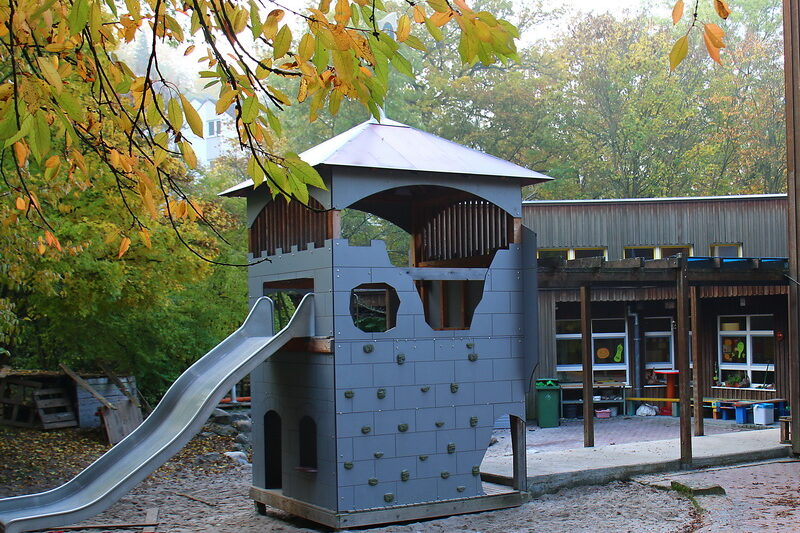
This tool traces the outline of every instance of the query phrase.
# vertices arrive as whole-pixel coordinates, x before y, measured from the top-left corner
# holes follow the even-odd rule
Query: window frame
[[[776,363],[753,363],[753,338],[772,338],[774,344],[774,323],[772,330],[756,330],[751,328],[751,318],[769,316],[774,318],[775,314],[754,313],[752,314],[726,314],[717,316],[717,339],[718,343],[717,354],[717,359],[719,371],[719,382],[725,382],[722,378],[722,370],[733,371],[745,374],[750,382],[749,388],[760,388],[770,385],[775,386],[776,368]],[[723,337],[746,337],[746,361],[742,363],[724,362],[723,357]],[[745,330],[722,330],[721,326],[723,317],[745,317]],[[753,372],[772,372],[773,378],[773,383],[756,383],[753,379]]]
[[[689,252],[688,257],[694,257],[694,245],[688,243],[684,244],[673,244],[651,245],[628,245],[623,247],[623,258],[627,258],[626,251],[634,249],[653,249],[653,259],[661,259],[671,257],[674,255],[664,256],[663,249],[668,248],[688,248]]]
[[[628,320],[624,317],[592,318],[592,330],[591,334],[593,363],[592,366],[593,373],[596,371],[605,371],[624,370],[625,374],[625,382],[629,383],[629,358],[628,333]],[[595,352],[595,340],[617,339],[622,340],[623,346],[623,361],[620,363],[597,363]],[[624,324],[624,332],[599,333],[595,333],[595,322],[602,320],[621,320]],[[559,364],[556,352],[556,372],[583,372],[583,364]],[[582,338],[582,333],[577,333],[563,334],[556,333],[555,338],[556,344],[560,340],[578,340]],[[562,320],[576,320],[574,319],[559,319]]]
[[[646,316],[639,319],[643,321],[650,319],[669,319],[671,327],[670,331],[644,331],[643,339],[645,339],[643,356],[645,360],[645,369],[675,369],[675,353],[674,330],[674,320],[672,316]],[[653,362],[655,363],[646,362],[646,338],[669,338],[669,362]]]
[[[602,257],[607,260],[608,258],[608,247],[604,246],[579,246],[575,247],[560,247],[538,248],[537,251],[537,259],[542,259],[540,252],[566,252],[566,260],[571,260],[576,259],[576,252],[579,251],[595,250],[602,251]]]
[[[740,258],[743,257],[743,243],[739,242],[718,242],[716,243],[712,243],[709,248],[710,254],[711,257],[732,258],[736,257]],[[718,247],[731,247],[736,246],[738,255],[734,256],[721,256],[716,253]]]

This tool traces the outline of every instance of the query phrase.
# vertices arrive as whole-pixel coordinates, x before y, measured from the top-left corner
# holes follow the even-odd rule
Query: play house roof
[[[356,167],[498,177],[519,179],[522,185],[529,185],[553,179],[545,175],[525,168],[497,157],[466,147],[451,141],[386,118],[379,122],[373,118],[350,129],[300,154],[301,158],[313,166],[323,165],[347,167]],[[246,190],[253,186],[252,180],[247,180],[219,194],[227,196],[243,196]]]

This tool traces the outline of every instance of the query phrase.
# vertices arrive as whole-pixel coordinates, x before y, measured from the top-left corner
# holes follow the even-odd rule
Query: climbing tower
[[[524,448],[524,398],[536,360],[536,312],[535,235],[521,225],[521,186],[545,181],[548,177],[391,120],[370,120],[307,151],[301,156],[319,171],[328,190],[312,189],[309,207],[272,198],[267,189],[245,182],[222,194],[246,197],[252,259],[269,258],[249,268],[249,292],[252,300],[267,294],[275,300],[277,322],[289,316],[303,295],[313,291],[315,310],[314,337],[296,339],[251,374],[254,429],[253,485],[250,493],[260,510],[269,505],[338,529],[509,507],[520,504],[526,487]],[[408,264],[392,264],[383,240],[357,247],[342,237],[342,210],[359,210],[391,222],[409,234]],[[496,421],[510,415],[514,452],[514,480],[508,488],[485,492],[479,469]]]

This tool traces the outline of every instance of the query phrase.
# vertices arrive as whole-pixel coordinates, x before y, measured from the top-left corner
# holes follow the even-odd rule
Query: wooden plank
[[[57,407],[71,407],[71,403],[64,397],[56,398],[41,400],[37,398],[36,403],[37,408],[43,409]]]
[[[110,444],[114,445],[121,441],[141,424],[143,420],[140,407],[136,406],[131,402],[127,400],[116,405],[114,409],[101,408],[101,413],[104,423],[108,439]]]
[[[345,529],[415,520],[413,521],[449,516],[507,508],[519,506],[527,500],[526,495],[518,491],[466,498],[349,512],[336,512],[284,496],[281,491],[251,487],[250,496],[256,501],[333,528]]]
[[[688,320],[689,308],[689,288],[684,259],[682,268],[678,270],[678,274],[676,282],[677,300],[677,334],[677,363],[679,388],[680,422],[680,440],[681,456],[680,461],[682,465],[687,466],[692,463],[691,422],[691,411],[689,395],[689,372],[688,344],[689,328]]]
[[[580,289],[581,326],[582,340],[583,386],[584,447],[594,447],[594,429],[593,376],[593,357],[591,327],[591,294],[589,286],[583,285]]]
[[[700,315],[699,287],[691,287],[690,298],[690,306],[692,338],[691,348],[694,377],[693,397],[694,411],[694,436],[704,436],[704,423],[702,395],[702,381],[705,374],[704,361],[701,352],[701,339],[702,333],[700,329],[702,323]]]
[[[144,522],[134,522],[130,523],[120,523],[98,524],[75,525],[63,526],[53,529],[37,530],[34,531],[42,531],[55,532],[71,530],[94,529],[134,529],[152,527],[158,526],[158,523]],[[155,529],[150,531],[155,531]]]
[[[146,512],[145,522],[149,524],[143,527],[142,533],[155,533],[157,527],[159,523],[159,508],[149,508]]]
[[[82,378],[61,362],[59,365],[61,369],[81,387],[92,395],[96,399],[108,409],[116,409],[116,407],[111,403]]]
[[[140,407],[138,400],[131,392],[127,387],[115,374],[106,364],[101,362],[100,366],[103,371],[117,388],[132,402],[135,406]]]

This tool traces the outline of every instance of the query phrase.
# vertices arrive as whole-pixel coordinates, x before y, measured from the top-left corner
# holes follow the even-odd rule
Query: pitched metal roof
[[[553,179],[548,176],[525,168],[497,157],[484,153],[395,121],[385,118],[380,122],[372,118],[300,154],[301,158],[313,166],[322,165],[415,171],[509,178],[520,179],[520,185],[534,184]],[[237,197],[239,192],[252,187],[252,181],[248,180],[219,194]]]
[[[787,199],[786,193],[774,193],[772,194],[750,194],[718,196],[698,196],[676,197],[653,197],[629,198],[576,199],[544,200],[523,200],[523,206],[570,204],[600,204],[629,203],[649,203],[672,202],[698,202],[721,201],[754,200]]]

